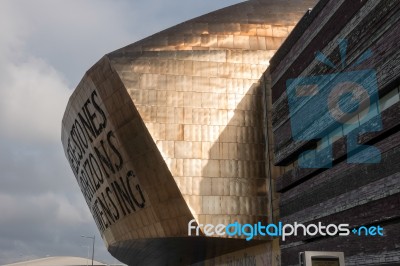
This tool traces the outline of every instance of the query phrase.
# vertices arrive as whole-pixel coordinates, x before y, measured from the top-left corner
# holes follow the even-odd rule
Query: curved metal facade
[[[118,259],[129,264],[189,264],[259,243],[256,239],[248,243],[244,238],[188,236],[188,222],[194,218],[198,224],[226,224],[237,221],[241,223],[255,223],[268,220],[268,197],[264,155],[266,150],[263,132],[263,92],[260,86],[260,78],[268,66],[269,60],[296,23],[315,1],[276,1],[250,1],[219,10],[178,25],[106,55],[87,72],[69,100],[62,124],[62,141],[66,155],[108,249]]]

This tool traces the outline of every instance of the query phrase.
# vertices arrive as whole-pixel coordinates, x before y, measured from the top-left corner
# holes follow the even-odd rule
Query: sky
[[[61,121],[69,97],[86,71],[105,54],[134,42],[183,21],[241,1],[237,0],[172,0],[166,1],[156,0],[136,1],[120,0],[74,0],[68,1],[46,0],[0,0],[0,7],[0,264],[51,256],[72,256],[87,257],[91,239],[84,238],[80,235],[95,236],[95,259],[107,263],[118,263],[107,251],[66,159],[61,144]]]

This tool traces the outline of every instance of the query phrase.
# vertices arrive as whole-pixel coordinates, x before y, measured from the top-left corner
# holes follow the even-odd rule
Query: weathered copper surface
[[[62,127],[62,140],[67,157],[108,249],[116,257],[127,264],[188,264],[251,245],[258,241],[247,242],[242,238],[237,239],[188,236],[187,223],[194,218],[200,224],[255,223],[268,220],[268,200],[264,157],[263,112],[263,94],[259,79],[268,66],[271,57],[299,19],[315,1],[274,1],[248,1],[188,21],[106,55],[87,72],[71,97],[64,116]]]

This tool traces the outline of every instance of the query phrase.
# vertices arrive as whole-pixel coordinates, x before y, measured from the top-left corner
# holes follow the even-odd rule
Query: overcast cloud
[[[86,70],[105,54],[188,19],[242,1],[236,0],[193,0],[101,1],[97,0],[85,1],[31,1],[1,0],[0,5],[0,183],[0,264],[48,256],[87,256],[87,246],[91,244],[90,239],[81,238],[80,234],[96,235],[95,259],[110,263],[117,262],[107,252],[62,150],[60,138],[61,120],[68,98]]]

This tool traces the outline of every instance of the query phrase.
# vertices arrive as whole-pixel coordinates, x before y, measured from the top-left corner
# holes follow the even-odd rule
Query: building
[[[92,263],[91,259],[78,257],[62,256],[58,256],[54,257],[48,257],[37,259],[26,261],[19,262],[5,265],[3,266],[83,266],[92,265],[91,262]],[[105,266],[107,265],[97,261],[93,261],[93,265],[99,266]]]
[[[399,143],[399,89],[400,81],[398,44],[400,39],[399,12],[399,1],[332,1],[322,0],[304,17],[271,60],[270,65],[264,76],[269,103],[269,133],[274,140],[270,148],[271,168],[275,168],[272,176],[276,189],[275,219],[287,223],[299,223],[350,224],[350,229],[379,225],[384,228],[383,236],[369,236],[363,231],[360,236],[355,232],[346,237],[318,236],[296,236],[281,243],[282,265],[298,265],[297,253],[306,250],[336,250],[345,252],[346,265],[399,265],[400,213]],[[302,95],[302,108],[292,101],[288,81],[297,79],[301,85],[316,85],[315,97]],[[361,112],[349,110],[342,113],[337,106],[341,92],[350,83],[350,90],[361,104],[356,108]],[[308,156],[318,164],[310,168],[299,166],[300,154]],[[335,119],[325,119],[332,109],[335,113]],[[295,124],[296,120],[301,122],[301,126]],[[328,76],[329,82],[323,82]],[[313,134],[305,133],[309,129]],[[308,149],[312,153],[304,154]],[[366,156],[361,154],[367,150]],[[321,53],[327,58],[322,59]]]
[[[396,56],[398,5],[396,1],[322,1],[318,1],[250,0],[188,21],[105,55],[87,72],[69,100],[62,124],[62,142],[69,163],[110,253],[121,261],[130,265],[185,265],[190,264],[297,265],[299,252],[307,250],[345,251],[347,265],[388,265],[399,261],[398,230],[399,183],[396,157],[397,133],[396,103],[398,74]],[[372,133],[361,135],[362,143],[379,148],[380,163],[347,163],[346,158],[359,152],[358,141],[348,150],[347,134],[357,136],[354,128],[342,125],[361,122],[352,105],[348,111],[352,116],[341,113],[337,94],[332,95],[333,114],[339,121],[315,123],[321,117],[327,117],[326,107],[321,99],[311,106],[291,102],[288,82],[305,82],[337,73],[313,57],[319,51],[318,58],[322,62],[344,66],[340,73],[346,72],[348,62],[356,62],[361,72],[366,63],[376,77],[368,88],[379,90],[371,104],[386,106],[379,116],[383,119],[368,128]],[[278,224],[279,220],[285,223],[349,223],[352,229],[362,226],[379,225],[385,227],[385,236],[378,238],[356,236],[340,237],[300,236],[283,239],[254,235],[249,242],[246,234],[233,236],[209,234],[205,224]],[[309,153],[299,161],[299,155],[313,148],[325,151],[321,153]],[[358,86],[358,100],[366,95]],[[381,251],[376,246],[376,240],[381,241]],[[346,94],[355,90],[349,84]],[[352,83],[361,80],[356,74]],[[372,112],[366,112],[373,123]],[[342,135],[337,136],[339,125]],[[322,133],[316,136],[309,131]]]

